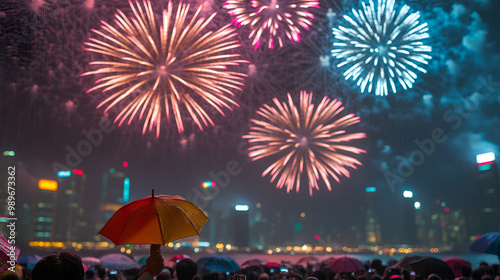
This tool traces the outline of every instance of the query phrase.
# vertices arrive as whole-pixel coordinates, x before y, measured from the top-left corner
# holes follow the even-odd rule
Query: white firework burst
[[[373,92],[377,95],[386,96],[389,92],[396,93],[400,85],[405,90],[412,87],[416,80],[418,72],[426,73],[425,66],[431,58],[429,54],[432,48],[424,43],[425,39],[429,38],[427,23],[421,22],[419,12],[410,12],[409,5],[403,5],[401,9],[395,8],[395,0],[379,0],[377,5],[371,0],[367,4],[362,1],[362,9],[352,9],[352,16],[344,15],[345,25],[333,29],[335,40],[333,45],[332,54],[339,62],[336,66],[344,70],[344,76],[346,80],[353,79],[363,92]]]

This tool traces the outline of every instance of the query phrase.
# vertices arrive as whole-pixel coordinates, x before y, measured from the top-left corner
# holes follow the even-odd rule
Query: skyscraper
[[[475,213],[471,230],[471,234],[479,234],[496,231],[500,231],[500,226],[498,222],[500,219],[500,185],[499,183],[497,165],[495,159],[495,155],[492,151],[488,153],[480,154],[476,155],[477,169],[477,197],[474,201],[475,205]]]
[[[33,203],[32,209],[34,209],[31,219],[30,236],[30,240],[45,241],[55,241],[55,223],[57,212],[56,213],[58,182],[57,181],[41,179],[39,180],[36,198]]]
[[[95,230],[99,231],[117,210],[129,202],[130,184],[130,180],[123,171],[118,171],[114,168],[111,168],[102,174],[101,194],[100,199],[99,216],[94,223],[96,226]]]
[[[81,238],[81,234],[85,232],[81,229],[85,225],[82,219],[84,215],[84,210],[82,205],[83,195],[85,188],[86,175],[80,170],[76,170],[72,171],[61,171],[58,173],[59,181],[41,179],[39,181],[35,199],[32,206],[33,214],[31,218],[30,235],[30,240],[43,241],[75,241]]]
[[[378,216],[378,212],[376,208],[377,202],[376,187],[367,187],[365,190],[365,235],[367,244],[381,244],[381,233],[379,220]]]
[[[72,172],[66,171],[70,175],[66,177],[61,177],[58,186],[56,212],[58,213],[58,217],[55,221],[55,239],[58,241],[73,241],[86,239],[85,238],[86,231],[82,230],[86,225],[86,222],[83,220],[85,213],[83,205],[83,200],[87,175],[81,170],[74,169]]]
[[[249,217],[248,213],[249,207],[248,205],[236,205],[234,215],[234,227],[235,225],[234,234],[235,234],[234,239],[234,244],[241,248],[249,247]]]

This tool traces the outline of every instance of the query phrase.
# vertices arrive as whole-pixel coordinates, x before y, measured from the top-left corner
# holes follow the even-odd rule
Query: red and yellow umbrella
[[[188,236],[198,235],[202,227],[208,219],[206,215],[196,206],[190,202],[179,196],[173,195],[158,195],[154,196],[154,191],[152,196],[133,201],[117,210],[104,226],[99,233],[107,238],[117,245],[134,244],[164,244]]]

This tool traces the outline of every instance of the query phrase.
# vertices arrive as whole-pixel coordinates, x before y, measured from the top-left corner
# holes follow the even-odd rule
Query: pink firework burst
[[[250,143],[249,156],[253,161],[269,157],[275,161],[263,172],[262,176],[271,175],[271,183],[278,177],[277,188],[287,187],[287,193],[296,188],[297,193],[300,188],[302,174],[307,175],[310,195],[312,196],[313,189],[319,190],[318,181],[320,177],[331,191],[330,176],[340,183],[340,176],[350,177],[350,173],[346,167],[356,169],[361,162],[347,154],[355,154],[366,153],[362,149],[349,145],[350,141],[365,138],[366,133],[347,133],[345,129],[359,122],[361,117],[350,114],[342,116],[341,113],[344,109],[341,102],[324,97],[317,107],[312,102],[312,94],[301,90],[298,108],[289,93],[287,102],[280,102],[277,98],[273,99],[275,107],[265,105],[256,112],[263,120],[252,119],[252,125],[248,134],[243,136]]]
[[[216,13],[207,18],[200,17],[201,5],[192,15],[189,4],[179,3],[175,12],[173,2],[169,1],[167,9],[163,10],[162,17],[158,24],[150,0],[142,0],[142,5],[137,1],[129,1],[134,16],[129,17],[119,10],[115,16],[115,26],[102,21],[101,30],[92,30],[98,38],[91,38],[85,43],[87,51],[102,55],[104,59],[91,62],[91,66],[98,66],[97,70],[87,72],[82,75],[96,75],[100,77],[96,82],[97,85],[86,92],[101,90],[108,97],[97,106],[107,105],[106,111],[121,102],[125,105],[115,119],[120,125],[126,121],[130,124],[138,114],[140,120],[144,118],[143,133],[156,127],[156,137],[160,132],[160,125],[165,115],[167,119],[174,118],[179,132],[184,131],[183,119],[188,115],[201,130],[206,126],[214,124],[206,107],[215,109],[224,116],[223,107],[232,111],[232,106],[239,106],[232,98],[235,91],[241,91],[245,74],[240,72],[239,65],[246,62],[234,51],[240,47],[240,43],[235,38],[237,34],[235,29],[228,24],[214,31],[206,29]]]
[[[227,0],[223,6],[233,18],[232,23],[239,27],[244,26],[250,26],[251,30],[248,38],[253,38],[252,44],[256,50],[262,43],[267,41],[268,48],[272,49],[277,41],[278,45],[282,48],[285,37],[294,42],[300,42],[301,38],[301,29],[308,30],[312,23],[314,16],[310,11],[311,8],[319,8],[319,2],[315,0]]]

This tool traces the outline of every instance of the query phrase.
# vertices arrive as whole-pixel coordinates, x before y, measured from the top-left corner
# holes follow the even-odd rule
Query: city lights
[[[418,210],[419,208],[420,210],[421,204],[421,203],[417,201],[414,203],[414,208]]]
[[[376,187],[368,187],[364,190],[369,193],[376,192]]]
[[[72,172],[71,174],[71,171],[67,170],[65,171],[58,171],[58,177],[67,177],[71,176]]]
[[[3,154],[5,156],[12,156],[10,157],[15,156],[15,152],[13,151],[4,151]]]
[[[247,211],[249,210],[249,206],[247,205],[236,205],[235,208],[236,211]]]
[[[207,189],[207,188],[211,188],[215,187],[215,182],[209,181],[205,181],[201,183],[202,188]]]
[[[58,187],[58,185],[57,181],[42,179],[38,182],[39,189],[44,190],[52,191],[56,191]]]
[[[412,198],[413,196],[413,192],[408,190],[405,190],[403,193],[403,197],[406,198]]]
[[[476,155],[476,161],[478,165],[479,166],[488,164],[492,164],[495,160],[495,154],[492,152],[487,152],[489,153],[485,153]]]
[[[130,180],[129,178],[125,178],[123,184],[123,200],[124,202],[128,202],[129,200],[130,184]]]
[[[73,171],[72,172],[77,175],[83,175],[83,171],[78,169],[73,169]]]

